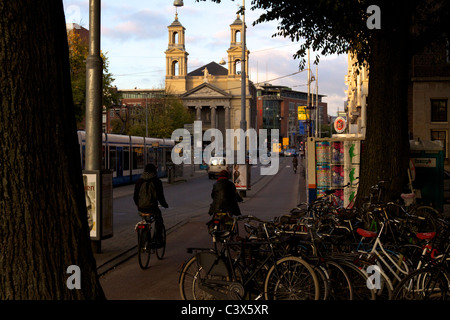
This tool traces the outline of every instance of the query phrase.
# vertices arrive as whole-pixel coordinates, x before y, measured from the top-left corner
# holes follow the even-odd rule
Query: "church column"
[[[210,107],[211,111],[211,128],[217,128],[216,117],[216,112],[217,106],[212,106]]]
[[[196,112],[196,119],[197,121],[201,121],[202,120],[201,117],[201,111],[202,107],[200,106],[195,106]]]
[[[246,130],[247,130],[252,127],[251,123],[252,123],[250,108],[249,106],[246,106],[246,118],[247,126]]]
[[[230,124],[231,123],[230,118],[230,108],[232,108],[228,105],[229,106],[224,106],[225,114],[225,130],[227,129],[231,129]]]
[[[230,107],[229,105],[225,105],[224,108],[224,114],[225,120],[224,118],[225,126],[223,134],[223,138],[224,148],[228,147],[227,146],[227,134],[226,136],[227,129],[230,129]]]

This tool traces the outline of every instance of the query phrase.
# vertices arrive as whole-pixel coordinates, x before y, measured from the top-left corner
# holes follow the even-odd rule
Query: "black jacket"
[[[238,194],[235,186],[232,182],[225,178],[220,177],[214,185],[212,191],[211,196],[213,200],[210,206],[209,215],[220,212],[227,212],[231,215],[241,215],[240,209],[238,205],[238,201],[242,201],[242,198]]]
[[[154,173],[144,172],[136,183],[135,185],[134,196],[133,198],[139,212],[148,213],[159,213],[161,212],[158,206],[158,202],[148,207],[144,208],[139,208],[139,193],[140,189],[144,182],[150,181],[154,182],[149,186],[153,185],[155,188],[157,200],[163,207],[167,208],[168,206],[164,196],[163,187],[161,180],[157,177]]]

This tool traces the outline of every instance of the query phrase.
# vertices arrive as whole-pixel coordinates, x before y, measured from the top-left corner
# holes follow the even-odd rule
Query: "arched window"
[[[178,32],[173,32],[172,39],[173,44],[178,44],[179,41],[179,37]]]
[[[236,30],[235,35],[235,42],[237,43],[241,42],[241,34],[240,30]]]
[[[178,76],[179,74],[179,65],[178,60],[177,62],[176,60],[172,62],[172,75],[174,76]]]
[[[234,68],[235,74],[239,75],[240,73],[241,75],[241,68],[242,64],[240,59],[236,59],[234,63]]]

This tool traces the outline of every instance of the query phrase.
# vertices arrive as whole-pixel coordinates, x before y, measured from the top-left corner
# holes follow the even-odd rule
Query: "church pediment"
[[[231,53],[242,53],[242,46],[233,46],[235,47],[231,47],[226,51],[230,54]],[[248,49],[246,50],[248,55],[250,53]]]
[[[232,97],[232,95],[208,83],[204,83],[190,90],[181,96],[181,98],[193,98],[197,99],[202,98],[226,98],[228,99]]]
[[[165,54],[179,54],[181,55],[186,53],[187,55],[186,51],[183,50],[175,47],[171,48],[170,48],[165,51]]]

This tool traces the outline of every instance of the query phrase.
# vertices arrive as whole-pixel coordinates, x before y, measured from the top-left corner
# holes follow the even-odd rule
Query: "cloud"
[[[166,38],[167,28],[167,20],[166,16],[157,11],[146,9],[137,10],[130,9],[108,17],[108,23],[104,23],[102,27],[102,36],[114,40],[119,40],[124,41]]]

